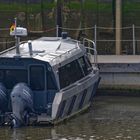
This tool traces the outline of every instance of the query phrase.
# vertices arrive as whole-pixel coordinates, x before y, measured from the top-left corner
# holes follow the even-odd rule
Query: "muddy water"
[[[0,140],[139,140],[140,138],[140,97],[135,97],[103,96],[99,96],[97,97],[96,97],[92,105],[89,109],[89,110],[84,113],[79,115],[64,123],[54,127],[38,126],[21,128],[19,129],[14,129],[14,130],[7,127],[4,127],[0,128]]]

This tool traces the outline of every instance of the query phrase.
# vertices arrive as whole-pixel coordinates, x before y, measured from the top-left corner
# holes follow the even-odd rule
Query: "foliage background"
[[[106,27],[104,28],[97,28],[97,46],[99,54],[114,54],[115,52],[115,0],[58,0],[61,1],[62,17],[62,26],[66,28],[72,28],[77,29],[89,27],[94,27],[95,23],[99,27]],[[14,17],[17,17],[18,21],[18,25],[25,27],[27,27],[29,31],[35,31],[37,32],[29,36],[33,38],[38,37],[43,35],[50,36],[55,36],[56,32],[55,28],[56,26],[56,13],[57,5],[56,0],[0,0],[0,28],[9,28],[14,21]],[[122,27],[131,27],[122,29],[122,49],[127,50],[127,54],[132,54],[132,25],[134,24],[139,27],[140,25],[140,0],[122,0]],[[68,32],[71,37],[78,39],[83,37],[87,37],[94,40],[94,29],[90,30],[83,30],[81,31],[77,30],[73,31],[69,30],[62,30]],[[12,40],[9,34],[9,30],[5,31],[1,30],[0,41],[10,41]],[[136,37],[137,53],[140,53],[139,44],[139,40],[140,32],[138,27],[136,30]],[[1,50],[12,45],[13,44],[6,44],[2,43],[4,44],[0,44]],[[37,31],[46,31],[39,34]],[[55,30],[49,30],[53,28]]]

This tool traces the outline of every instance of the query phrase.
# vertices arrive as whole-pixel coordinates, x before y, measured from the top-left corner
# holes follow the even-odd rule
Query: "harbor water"
[[[17,129],[12,129],[6,126],[7,127],[1,127],[0,130],[0,140],[139,140],[140,138],[140,97],[117,96],[96,96],[94,101],[91,107],[85,112],[77,116],[54,127],[39,126],[35,126],[25,127]]]

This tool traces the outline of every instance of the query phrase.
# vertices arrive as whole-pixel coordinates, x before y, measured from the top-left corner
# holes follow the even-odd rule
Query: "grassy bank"
[[[11,12],[9,11],[16,12],[20,11],[25,12],[38,12],[42,10],[43,9],[51,9],[57,5],[54,3],[50,3],[44,2],[41,4],[31,4],[21,3],[23,4],[16,3],[8,4],[0,3],[0,11],[4,11]]]
[[[42,8],[45,9],[53,9],[51,8],[56,7],[56,3],[54,2],[47,2],[43,1],[42,3],[34,3],[36,4],[31,3],[25,4],[27,3],[14,3],[8,4],[0,2],[0,11],[22,11],[37,12],[42,10]],[[106,2],[100,2],[98,3],[94,1],[88,0],[87,0],[83,3],[77,2],[78,1],[74,1],[67,3],[63,3],[65,2],[61,3],[65,6],[69,7],[71,9],[80,10],[82,8],[85,10],[89,10],[96,11],[97,9],[101,12],[105,12],[112,11],[112,3]],[[124,2],[123,9],[124,12],[136,11],[140,11],[140,3],[136,2]]]

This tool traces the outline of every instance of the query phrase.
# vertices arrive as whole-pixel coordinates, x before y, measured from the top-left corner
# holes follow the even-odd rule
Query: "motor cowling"
[[[7,90],[3,84],[1,82],[0,84],[0,110],[1,112],[5,112],[7,110],[8,106],[8,101]]]
[[[12,113],[13,121],[13,127],[18,127],[26,125],[28,125],[28,123],[29,113],[33,111],[33,94],[32,90],[28,87],[26,83],[17,83],[19,84],[15,85],[11,93],[11,97],[12,111],[13,115]]]

